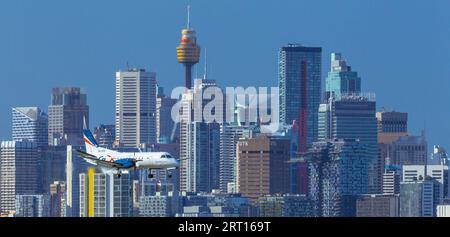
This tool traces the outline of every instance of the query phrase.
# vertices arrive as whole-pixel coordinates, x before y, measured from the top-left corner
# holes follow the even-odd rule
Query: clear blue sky
[[[411,133],[418,133],[425,125],[429,144],[441,144],[450,148],[449,96],[450,82],[450,1],[399,1],[385,0],[293,1],[229,0],[191,0],[192,10],[192,25],[197,30],[199,45],[207,48],[210,74],[222,86],[268,86],[277,85],[277,52],[279,47],[289,42],[297,42],[309,46],[323,46],[323,78],[329,69],[329,54],[334,51],[342,53],[354,70],[358,71],[363,80],[363,90],[377,93],[377,106],[408,112]],[[140,66],[157,72],[157,79],[166,89],[183,84],[183,69],[176,61],[175,48],[179,41],[180,31],[185,25],[187,0],[180,1],[154,0],[82,0],[72,1],[50,0],[1,0],[0,5],[0,139],[10,139],[10,116],[12,106],[38,106],[46,110],[50,100],[50,89],[57,86],[80,86],[88,93],[92,127],[102,123],[114,123],[114,72],[125,67],[127,61],[134,66]],[[198,67],[198,73],[202,73],[202,67]]]

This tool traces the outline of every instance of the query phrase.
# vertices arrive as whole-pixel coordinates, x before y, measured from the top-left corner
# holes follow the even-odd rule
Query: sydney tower
[[[177,48],[177,54],[178,62],[183,64],[185,67],[185,87],[191,90],[192,84],[192,67],[199,62],[200,54],[200,48],[197,44],[196,39],[196,31],[190,28],[190,6],[188,6],[188,13],[187,28],[182,30],[181,44]]]

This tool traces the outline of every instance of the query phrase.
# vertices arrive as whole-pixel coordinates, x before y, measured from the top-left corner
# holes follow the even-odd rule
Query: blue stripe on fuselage
[[[135,166],[134,159],[128,158],[124,159],[121,159],[114,162],[117,164],[119,164],[123,166],[123,168],[131,168]]]

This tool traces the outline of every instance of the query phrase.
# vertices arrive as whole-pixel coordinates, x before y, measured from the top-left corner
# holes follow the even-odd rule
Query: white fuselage
[[[136,169],[162,169],[175,168],[179,165],[178,161],[174,158],[167,152],[120,152],[99,147],[92,151],[91,150],[91,154],[94,155],[100,159],[103,159],[107,161],[116,161],[124,159],[131,159],[135,160],[136,164]]]

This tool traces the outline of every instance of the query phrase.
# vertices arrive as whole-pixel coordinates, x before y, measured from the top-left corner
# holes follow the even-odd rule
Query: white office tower
[[[13,141],[18,141],[27,140],[33,142],[35,142],[38,147],[43,147],[48,145],[48,117],[40,108],[36,107],[16,107],[12,109],[12,137]]]
[[[124,72],[120,71],[116,73],[116,94],[115,117],[116,143],[122,147],[139,147],[143,144],[152,144],[156,143],[156,74],[152,72],[146,72],[145,69],[130,69]]]
[[[205,99],[201,97],[203,93],[207,88],[216,86],[215,80],[197,79],[194,83],[194,88],[186,91],[182,96],[180,104],[180,170],[180,191],[189,192],[209,192],[213,189],[219,188],[219,171],[220,149],[220,128],[219,124],[211,121],[211,117],[202,114],[203,109],[211,100]],[[223,116],[223,111],[215,110],[219,116]]]
[[[83,159],[77,155],[77,149],[81,149],[81,147],[73,147],[69,145],[66,152],[66,178],[65,203],[64,207],[65,211],[64,215],[68,217],[79,217],[80,199],[80,194],[79,185],[80,181],[79,178],[79,174],[86,172],[91,165]]]
[[[0,149],[0,213],[6,213],[14,211],[16,207],[15,203],[16,195],[35,194],[38,192],[38,175],[39,169],[38,165],[39,155],[36,144],[28,141],[2,141]]]
[[[232,193],[236,192],[235,185],[236,187],[236,178],[237,172],[236,161],[237,153],[236,155],[237,144],[240,139],[249,138],[251,137],[251,131],[249,126],[244,126],[236,124],[225,124],[221,126],[220,137],[220,170],[219,183],[221,191],[227,193]]]

